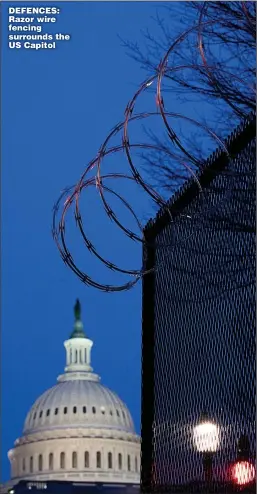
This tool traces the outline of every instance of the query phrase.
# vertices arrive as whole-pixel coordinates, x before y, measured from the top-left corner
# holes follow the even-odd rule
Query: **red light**
[[[255,479],[255,466],[247,461],[238,461],[233,465],[232,470],[232,477],[233,481],[239,485],[245,485],[251,482]]]

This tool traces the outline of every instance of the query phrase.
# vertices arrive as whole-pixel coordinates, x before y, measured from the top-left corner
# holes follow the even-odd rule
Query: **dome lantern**
[[[81,373],[85,373],[85,377],[89,380],[91,376],[93,381],[95,379],[96,375],[91,374],[93,370],[91,366],[91,350],[93,345],[93,341],[87,338],[83,328],[83,324],[81,318],[81,306],[78,298],[74,307],[74,313],[75,319],[73,332],[71,334],[69,339],[64,342],[64,345],[66,349],[66,360],[65,375],[60,377],[59,379],[63,380],[63,377],[66,380],[70,378],[73,379],[77,377],[81,379]]]

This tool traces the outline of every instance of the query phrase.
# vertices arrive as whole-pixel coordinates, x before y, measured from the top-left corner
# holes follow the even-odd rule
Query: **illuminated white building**
[[[140,460],[140,438],[135,432],[133,421],[127,407],[115,393],[100,383],[100,377],[94,373],[91,364],[91,352],[93,341],[86,337],[80,317],[80,305],[78,300],[75,307],[75,320],[74,329],[69,339],[64,342],[66,353],[66,365],[64,374],[60,375],[57,380],[57,384],[43,393],[35,402],[28,413],[25,422],[22,436],[16,440],[13,448],[7,453],[11,464],[11,482],[8,487],[18,483],[22,480],[33,481],[70,481],[74,482],[139,484]]]

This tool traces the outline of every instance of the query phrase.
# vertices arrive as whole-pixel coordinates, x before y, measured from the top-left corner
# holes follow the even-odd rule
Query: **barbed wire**
[[[208,63],[204,47],[205,26],[213,25],[214,21],[204,21],[204,17],[208,8],[208,2],[204,2],[199,12],[198,22],[180,35],[169,47],[154,74],[142,83],[126,107],[124,121],[116,125],[106,138],[95,157],[87,166],[77,184],[67,188],[62,192],[54,207],[53,212],[52,234],[64,263],[75,273],[84,284],[106,292],[114,292],[128,290],[134,286],[141,278],[153,270],[146,270],[143,266],[138,269],[128,269],[119,266],[105,258],[100,254],[85,232],[84,223],[80,206],[81,194],[88,190],[92,186],[96,187],[101,203],[108,218],[130,239],[148,247],[152,245],[145,237],[143,225],[131,205],[122,195],[104,183],[109,180],[125,180],[137,184],[153,201],[156,205],[166,211],[172,223],[174,218],[169,206],[169,202],[144,180],[134,162],[132,155],[133,150],[144,150],[164,153],[169,159],[177,161],[196,184],[201,201],[204,201],[205,193],[200,182],[199,175],[206,163],[192,154],[182,143],[171,122],[178,119],[195,126],[210,137],[224,153],[231,164],[231,157],[224,141],[207,126],[192,118],[178,113],[167,111],[164,99],[163,81],[182,69],[199,69],[199,65],[189,65],[169,66],[169,58],[173,51],[191,34],[195,32],[197,39],[197,45],[200,56],[200,68],[217,87],[217,81],[214,76],[213,68]],[[130,280],[120,285],[112,285],[97,282],[86,272],[81,269],[73,258],[66,239],[66,228],[67,214],[72,208],[77,228],[88,251],[93,255],[110,270],[130,276]],[[168,138],[169,146],[165,146],[158,143],[135,143],[131,141],[130,128],[132,124],[153,117],[160,118]],[[140,234],[136,233],[124,225],[114,212],[106,198],[106,192],[117,198],[134,219]],[[125,155],[128,166],[128,171],[122,170],[118,173],[101,174],[104,167],[103,161],[106,157],[113,156],[121,152]],[[156,85],[155,94],[156,112],[134,113],[139,99],[143,93],[151,88],[151,95],[154,83]],[[158,243],[154,241],[154,248],[172,247],[171,244]],[[227,171],[227,178],[231,181],[227,189],[228,194],[232,192],[231,180],[232,174]],[[244,4],[243,12],[247,18],[247,23],[251,21],[246,5]],[[111,145],[111,140],[118,136],[121,144],[115,146]],[[167,251],[162,261],[156,268],[160,268],[169,253]],[[203,214],[203,207],[198,211],[193,215]],[[185,216],[191,219],[193,217],[180,213],[180,219]],[[236,76],[242,85],[244,80]],[[226,194],[222,200],[228,200]],[[204,212],[208,213],[210,206]],[[90,178],[92,171],[95,175]],[[188,236],[180,241],[184,241]]]

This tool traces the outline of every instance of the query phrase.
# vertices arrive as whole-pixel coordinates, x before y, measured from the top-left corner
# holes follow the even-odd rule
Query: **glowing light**
[[[218,448],[219,444],[219,427],[215,424],[211,422],[206,421],[198,425],[194,428],[193,435],[196,448],[199,452],[216,452]]]
[[[153,81],[149,81],[151,82],[146,83],[146,87],[150,87],[153,83]]]
[[[233,481],[239,485],[245,485],[251,482],[255,479],[255,469],[254,465],[247,461],[239,461],[233,465],[232,470],[232,477]]]

